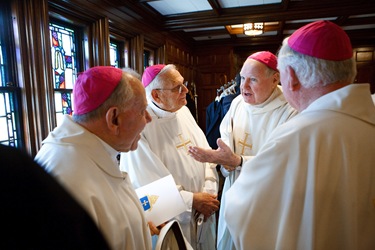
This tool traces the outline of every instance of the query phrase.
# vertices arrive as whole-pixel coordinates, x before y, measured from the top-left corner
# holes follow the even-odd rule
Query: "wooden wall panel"
[[[166,45],[167,57],[168,58],[165,63],[168,64],[175,64],[181,74],[184,78],[185,81],[192,82],[194,81],[195,69],[194,65],[195,66],[192,62],[194,61],[193,57],[190,51],[185,48],[183,44],[179,44],[174,41],[167,41]]]
[[[363,48],[358,48],[354,49],[354,55],[356,59],[357,65],[357,76],[355,80],[356,83],[370,83],[370,90],[373,95],[375,92],[375,48],[371,47],[365,47]]]
[[[53,85],[51,84],[53,77],[51,67],[50,46],[48,20],[48,5],[47,0],[33,0],[27,1],[17,0],[12,2],[12,23],[14,30],[15,37],[18,79],[13,79],[21,89],[22,109],[18,112],[22,112],[24,141],[25,151],[34,156],[41,146],[42,142],[48,134],[55,126],[57,122],[48,114],[54,114]]]
[[[197,57],[197,74],[196,81],[197,85],[199,122],[200,127],[205,131],[206,127],[206,109],[209,104],[215,100],[217,89],[232,79],[233,79],[236,73],[235,69],[236,67],[232,47],[217,46],[217,47],[206,48],[194,51]]]

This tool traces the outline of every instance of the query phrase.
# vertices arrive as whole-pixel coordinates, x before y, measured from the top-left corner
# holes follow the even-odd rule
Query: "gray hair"
[[[126,73],[128,73],[136,78],[141,81],[141,76],[138,72],[131,68],[125,67],[121,69],[123,70],[122,71]]]
[[[99,107],[92,111],[88,113],[80,115],[73,114],[72,118],[75,122],[79,123],[86,122],[98,119],[104,116],[110,107],[115,107],[113,106],[121,107],[122,111],[127,108],[129,101],[134,97],[134,93],[133,88],[130,83],[132,80],[132,78],[137,78],[129,71],[124,71],[120,83],[116,87],[108,99],[102,103]]]
[[[270,77],[276,73],[280,73],[279,72],[267,66],[266,69],[266,76],[269,77]]]
[[[299,53],[290,48],[287,42],[289,38],[285,38],[281,47],[278,53],[278,67],[279,71],[283,71],[288,65],[295,71],[296,75],[304,88],[311,88],[321,86],[325,86],[340,81],[352,83],[354,80],[357,73],[356,64],[354,57],[341,61],[335,61],[320,59]]]
[[[163,88],[163,87],[168,79],[165,77],[165,73],[170,71],[173,70],[177,70],[176,66],[173,64],[169,64],[165,66],[156,76],[145,89],[148,102],[152,102],[153,100],[151,93],[153,89]]]

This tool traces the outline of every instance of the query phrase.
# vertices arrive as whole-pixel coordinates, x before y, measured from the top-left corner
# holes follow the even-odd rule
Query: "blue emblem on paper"
[[[151,204],[150,204],[148,196],[143,196],[145,197],[140,198],[140,200],[144,210],[145,211],[149,210],[151,208]]]

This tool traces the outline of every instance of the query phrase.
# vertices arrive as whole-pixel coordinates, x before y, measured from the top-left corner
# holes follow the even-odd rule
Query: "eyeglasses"
[[[187,87],[188,83],[187,80],[184,84],[180,84],[175,87],[171,89],[158,88],[154,90],[159,90],[163,91],[166,90],[176,93],[177,91],[180,95],[184,87]]]

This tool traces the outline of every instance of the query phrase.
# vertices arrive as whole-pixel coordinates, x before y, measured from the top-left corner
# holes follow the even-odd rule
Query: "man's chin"
[[[247,96],[249,97],[244,98],[244,101],[249,104],[254,105],[255,105],[256,102],[255,101],[251,96]]]
[[[130,148],[129,151],[135,151],[138,147],[138,141],[137,141],[133,143]]]

